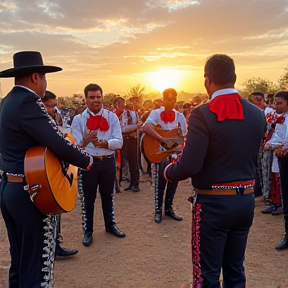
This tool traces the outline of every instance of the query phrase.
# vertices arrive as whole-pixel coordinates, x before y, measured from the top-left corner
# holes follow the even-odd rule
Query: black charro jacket
[[[46,111],[45,107],[38,95],[20,86],[15,86],[9,94],[1,101],[0,112],[0,151],[2,155],[2,165],[1,170],[8,173],[17,174],[24,174],[24,161],[25,155],[28,149],[35,146],[43,145],[49,148],[59,159],[84,169],[88,168],[90,156],[85,152],[64,139],[62,135]]]
[[[166,175],[170,181],[179,181],[192,176],[192,184],[194,188],[203,189],[212,189],[212,184],[219,183],[250,180],[255,179],[255,168],[257,164],[257,159],[261,141],[265,133],[266,125],[264,114],[259,108],[244,99],[241,99],[244,113],[244,120],[232,120],[228,119],[224,121],[218,122],[216,114],[210,111],[208,103],[200,106],[193,109],[189,119],[188,132],[185,147],[181,159],[175,164],[167,168]]]

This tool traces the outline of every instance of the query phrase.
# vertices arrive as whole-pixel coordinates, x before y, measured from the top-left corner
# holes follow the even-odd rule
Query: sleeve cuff
[[[90,160],[88,165],[86,169],[86,171],[89,171],[93,163],[93,158],[90,154]]]
[[[167,170],[168,170],[170,166],[174,165],[174,163],[171,163],[167,165],[164,170],[164,178],[167,180],[165,181],[174,182],[168,178],[167,174]]]

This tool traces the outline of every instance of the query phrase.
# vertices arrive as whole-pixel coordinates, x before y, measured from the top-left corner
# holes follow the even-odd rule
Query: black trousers
[[[165,202],[164,200],[165,206],[165,210],[169,209],[173,204],[173,202],[176,191],[178,184],[178,182],[167,182],[164,176],[164,170],[166,166],[170,163],[170,158],[168,157],[164,159],[159,163],[156,163],[152,164],[152,170],[153,176],[152,174],[154,185],[154,192],[155,210],[157,211],[162,210],[164,194],[166,187]]]
[[[31,201],[28,193],[22,188],[26,184],[7,182],[7,177],[4,175],[0,185],[0,202],[2,215],[6,226],[10,245],[11,265],[9,271],[9,288],[30,288],[53,287],[53,266],[55,255],[55,216],[48,216],[41,213]]]
[[[280,179],[281,189],[281,193],[283,208],[284,218],[286,215],[285,221],[288,220],[288,178],[288,157],[279,157],[278,159],[279,165]]]
[[[61,214],[57,214],[56,217],[56,229],[55,238],[56,236],[55,240],[57,246],[59,244],[62,242],[61,229]]]
[[[83,189],[82,202],[82,210],[83,228],[84,234],[89,233],[93,233],[94,206],[97,194],[98,186],[101,198],[103,215],[104,219],[105,227],[110,227],[115,224],[114,215],[113,195],[114,193],[114,185],[116,177],[116,166],[115,157],[100,161],[95,160],[91,167],[89,171],[81,171],[81,176],[80,174]]]
[[[125,139],[124,137],[123,142],[123,147],[122,149],[123,155],[127,160],[129,165],[130,181],[130,186],[138,186],[139,184],[139,179],[140,175],[139,174],[138,155],[139,150],[138,145],[138,139],[136,138],[131,138]]]
[[[192,241],[193,283],[193,287],[202,288],[220,288],[219,280],[221,269],[223,270],[223,288],[245,288],[246,279],[243,265],[247,240],[249,229],[251,227],[254,215],[255,202],[253,193],[249,194],[243,195],[220,196],[198,195],[197,199],[192,211]]]

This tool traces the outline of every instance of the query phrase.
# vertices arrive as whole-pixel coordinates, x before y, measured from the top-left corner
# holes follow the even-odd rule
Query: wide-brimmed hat
[[[44,65],[42,57],[40,53],[36,51],[22,51],[14,54],[13,57],[14,68],[7,69],[0,72],[0,78],[4,78],[13,77],[17,76],[22,75],[22,76],[27,75],[34,73],[50,73],[60,71],[62,70],[62,68],[55,66],[50,66]]]

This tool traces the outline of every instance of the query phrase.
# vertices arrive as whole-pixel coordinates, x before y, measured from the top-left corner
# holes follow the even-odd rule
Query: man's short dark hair
[[[288,100],[288,91],[280,91],[275,94],[275,98],[280,97],[284,98],[287,102]]]
[[[260,92],[253,92],[249,95],[252,96],[262,96],[260,97],[264,98],[264,93]]]
[[[183,109],[190,109],[192,105],[189,103],[184,103],[183,105]]]
[[[235,67],[234,62],[232,58],[226,55],[222,54],[215,54],[208,58],[207,62],[206,62],[204,70],[205,72],[205,76],[209,77],[210,80],[217,85],[224,85],[233,83],[234,84],[236,80]]]
[[[168,88],[164,90],[162,94],[164,98],[165,97],[168,96],[169,93],[171,93],[175,95],[176,97],[177,95],[177,93],[175,89],[173,88]]]
[[[46,90],[44,97],[42,98],[42,102],[45,102],[51,99],[56,100],[57,96],[55,94],[50,91]]]
[[[268,95],[267,93],[266,99],[269,99],[274,98],[274,93],[269,93]]]
[[[84,94],[86,99],[88,95],[88,91],[100,91],[102,96],[103,94],[103,92],[101,87],[97,84],[92,83],[88,85],[84,88]]]

